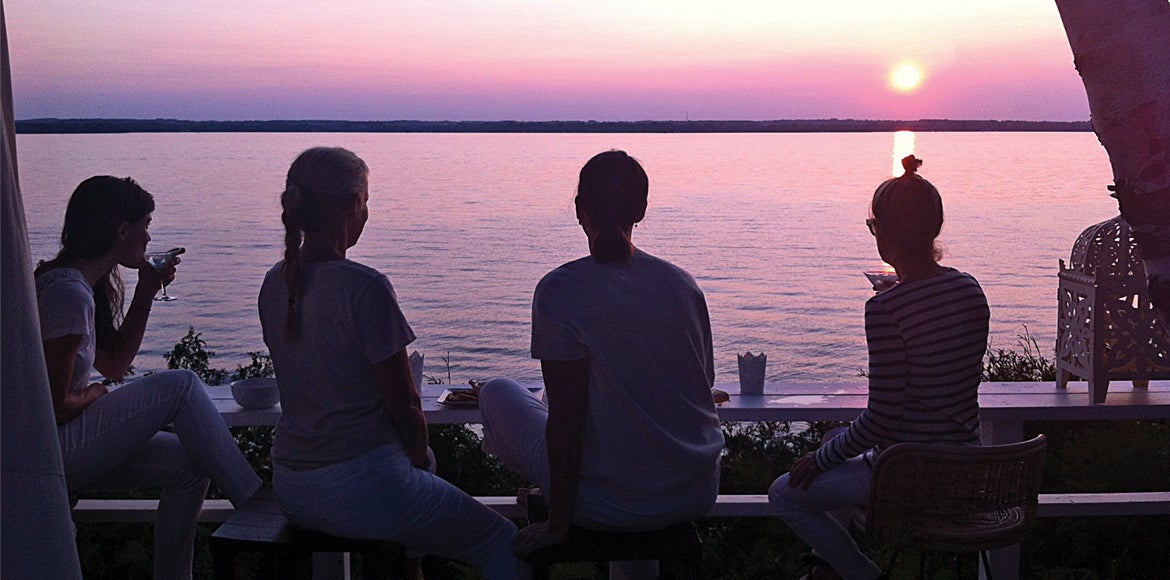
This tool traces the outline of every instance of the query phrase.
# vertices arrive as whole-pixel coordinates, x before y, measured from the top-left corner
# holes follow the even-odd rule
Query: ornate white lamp
[[[1128,223],[1118,217],[1092,226],[1082,232],[1073,246],[1068,267],[1060,260],[1058,295],[1058,322],[1056,348],[1057,387],[1066,388],[1068,380],[1075,376],[1087,380],[1092,403],[1104,403],[1110,380],[1132,380],[1135,388],[1148,388],[1148,380],[1170,378],[1170,333],[1151,306],[1146,288],[1144,267]]]

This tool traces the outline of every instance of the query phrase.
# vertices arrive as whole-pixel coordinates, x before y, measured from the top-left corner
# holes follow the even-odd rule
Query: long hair
[[[902,176],[886,180],[876,189],[871,205],[871,213],[883,235],[901,255],[916,258],[930,258],[937,262],[941,257],[941,251],[935,241],[941,230],[944,219],[942,200],[938,190],[928,181],[916,173],[922,161],[911,155],[901,159],[905,171]]]
[[[591,256],[600,264],[625,263],[633,253],[633,247],[627,232],[644,217],[648,199],[648,177],[641,165],[624,151],[612,150],[597,154],[581,168],[575,203],[578,211],[586,214],[597,231],[590,249]]]
[[[334,223],[338,218],[354,208],[359,196],[366,186],[368,177],[368,168],[365,162],[351,151],[336,147],[315,147],[302,152],[291,165],[287,173],[286,187],[281,196],[282,220],[285,227],[285,253],[281,273],[288,290],[287,316],[283,334],[286,341],[292,342],[297,336],[299,327],[295,300],[303,290],[301,276],[304,263],[301,251],[304,233],[322,231]]]
[[[101,257],[115,246],[119,229],[123,223],[136,223],[155,210],[154,197],[129,177],[95,176],[81,182],[73,192],[67,206],[61,237],[61,248],[53,259],[41,262],[34,272],[38,275],[76,259],[91,259]],[[119,347],[120,337],[117,331],[122,321],[124,288],[119,269],[116,265],[94,284],[96,346],[104,351]]]

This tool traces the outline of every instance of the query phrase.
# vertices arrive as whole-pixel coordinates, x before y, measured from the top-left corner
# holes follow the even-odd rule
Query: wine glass
[[[175,248],[165,252],[147,253],[145,257],[151,266],[160,271],[168,265],[179,255],[185,252],[185,248]],[[168,295],[165,282],[162,287],[162,295],[154,298],[155,301],[173,301],[178,298]]]
[[[897,273],[886,270],[880,271],[867,271],[863,272],[870,282],[875,292],[881,292],[893,287],[898,281]]]

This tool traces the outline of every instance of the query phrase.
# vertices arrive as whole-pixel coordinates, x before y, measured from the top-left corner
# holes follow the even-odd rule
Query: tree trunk
[[[1114,175],[1114,188],[1122,217],[1131,225],[1145,264],[1151,300],[1165,321],[1170,321],[1170,3],[1165,0],[1056,0],[1078,71],[1086,88],[1094,131],[1108,154]]]

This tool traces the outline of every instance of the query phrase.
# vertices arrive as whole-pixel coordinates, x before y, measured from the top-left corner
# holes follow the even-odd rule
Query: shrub
[[[1017,338],[1018,351],[999,349],[994,350],[988,349],[983,375],[983,381],[992,382],[1033,382],[1056,381],[1056,370],[1054,362],[1043,356],[1035,339],[1025,326],[1024,333]]]
[[[202,338],[201,333],[195,331],[193,327],[189,327],[187,334],[175,344],[171,352],[164,354],[168,369],[188,369],[196,374],[208,385],[214,386],[221,384],[228,374],[228,370],[211,368],[209,362],[216,352],[206,349],[206,343]]]

